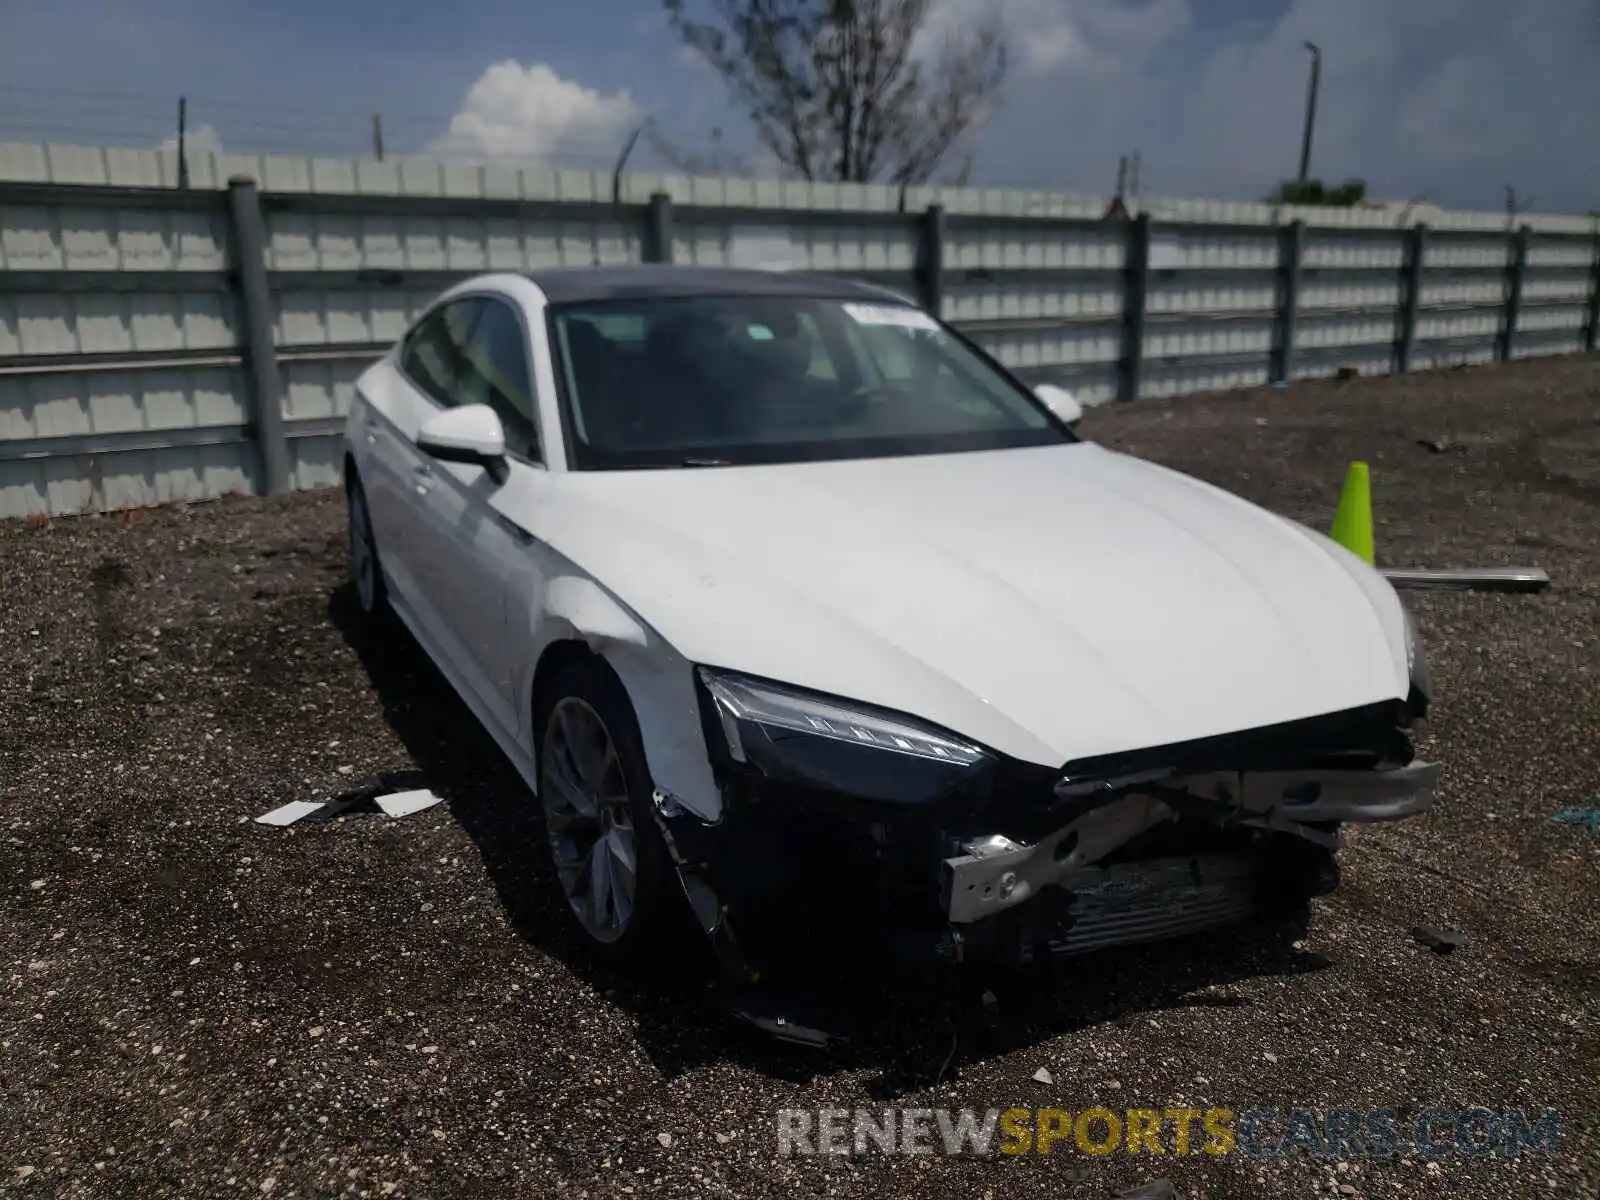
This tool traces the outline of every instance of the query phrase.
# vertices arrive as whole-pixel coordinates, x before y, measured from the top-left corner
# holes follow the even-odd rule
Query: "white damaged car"
[[[952,329],[897,295],[865,284],[791,273],[630,266],[479,276],[444,293],[358,382],[345,436],[351,572],[362,610],[395,612],[503,749],[541,804],[553,869],[576,927],[601,952],[631,957],[661,942],[666,914],[686,901],[735,977],[806,949],[840,962],[847,946],[941,962],[995,956],[1026,960],[1200,930],[1331,889],[1341,824],[1401,819],[1430,805],[1437,767],[1416,760],[1410,734],[1430,700],[1424,659],[1402,603],[1381,575],[1327,538],[1197,480],[1079,439],[1076,402],[1060,388],[1029,389]]]

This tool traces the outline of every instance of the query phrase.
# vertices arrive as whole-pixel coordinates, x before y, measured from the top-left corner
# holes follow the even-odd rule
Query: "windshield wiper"
[[[731,460],[721,458],[705,457],[689,457],[680,460],[679,466],[689,468],[731,466]]]

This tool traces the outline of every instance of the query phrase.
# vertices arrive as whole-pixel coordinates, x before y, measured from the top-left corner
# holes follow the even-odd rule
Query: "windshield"
[[[911,455],[1056,444],[1076,440],[1030,393],[920,310],[900,303],[785,296],[698,296],[606,301],[557,307],[550,318],[562,381],[570,460],[576,469],[729,465]]]

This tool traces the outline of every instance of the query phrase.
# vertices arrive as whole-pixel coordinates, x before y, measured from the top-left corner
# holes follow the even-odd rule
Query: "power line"
[[[203,150],[213,134],[225,153],[272,153],[364,157],[374,152],[374,119],[381,123],[384,155],[419,153],[451,161],[487,164],[525,162],[600,167],[614,165],[628,132],[620,129],[614,138],[588,133],[559,136],[554,146],[517,150],[520,139],[536,140],[532,132],[480,117],[481,128],[465,135],[453,127],[460,113],[424,115],[417,113],[344,109],[190,96],[186,97],[188,145]],[[148,148],[175,137],[174,96],[106,89],[52,88],[0,83],[0,138]],[[651,139],[651,164],[658,169],[683,169]],[[721,161],[728,151],[714,135],[710,159]],[[494,149],[497,143],[509,146],[509,150]]]
[[[294,115],[318,119],[370,121],[371,108],[362,109],[295,104],[272,101],[244,101],[200,94],[186,93],[190,106],[242,114]],[[58,101],[87,100],[110,103],[114,109],[120,110],[129,103],[143,104],[163,113],[169,112],[176,97],[170,93],[130,92],[107,90],[52,88],[0,83],[0,94],[38,97],[54,106]],[[424,113],[413,111],[384,109],[384,123],[446,125],[455,113]],[[6,101],[6,108],[18,107],[12,101]]]

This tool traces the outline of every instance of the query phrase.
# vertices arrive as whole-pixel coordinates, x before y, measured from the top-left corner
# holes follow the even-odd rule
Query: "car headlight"
[[[700,673],[730,758],[776,781],[829,790],[869,800],[904,803],[926,802],[955,790],[983,773],[995,761],[980,747],[910,717],[732,673],[700,668]]]
[[[1402,605],[1411,693],[1409,704],[1415,717],[1425,716],[1432,697],[1433,686],[1424,651],[1413,620],[1408,610]]]

